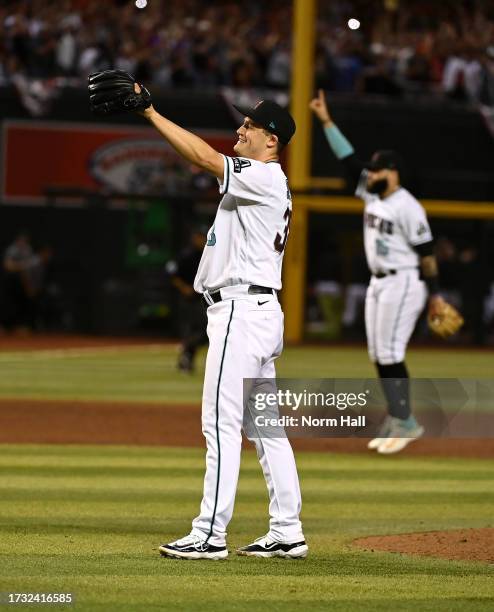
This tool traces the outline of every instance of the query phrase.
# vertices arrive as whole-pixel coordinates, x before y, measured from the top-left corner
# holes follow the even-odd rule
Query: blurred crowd
[[[363,18],[372,25],[361,37],[346,28],[335,29],[330,25],[336,21],[344,22],[344,3],[327,3],[327,10],[337,14],[332,18],[321,19],[319,23],[319,42],[317,74],[321,85],[335,91],[351,91],[398,96],[407,93],[422,93],[448,96],[455,99],[494,104],[494,2],[487,0],[463,0],[432,2],[421,0],[407,1],[383,0],[379,2],[364,3]],[[386,10],[375,10],[378,4]]]
[[[85,79],[88,73],[98,69],[117,68],[129,71],[146,83],[166,87],[212,87],[219,86],[288,88],[291,64],[292,3],[286,0],[245,0],[241,3],[230,0],[149,0],[146,9],[138,10],[133,0],[16,0],[0,5],[0,84],[15,82],[18,77],[45,80],[53,78]],[[401,95],[408,92],[446,95],[454,98],[494,104],[494,2],[490,0],[444,0],[437,2],[422,0],[344,0],[328,2],[320,0],[317,23],[316,84],[333,91]],[[349,18],[359,19],[361,27],[351,30],[348,25]]]

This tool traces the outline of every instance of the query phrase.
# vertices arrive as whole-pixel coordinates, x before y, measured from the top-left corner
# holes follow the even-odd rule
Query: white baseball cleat
[[[424,433],[424,427],[415,422],[415,424],[411,427],[406,427],[399,423],[395,423],[398,419],[393,418],[393,426],[388,437],[384,439],[377,449],[378,454],[393,454],[401,451],[411,442],[421,437]]]
[[[392,416],[387,415],[384,420],[381,426],[377,437],[372,439],[368,443],[367,448],[371,450],[375,450],[385,441],[389,434],[391,430],[392,422]]]
[[[246,546],[242,547],[236,551],[238,555],[262,557],[266,558],[273,557],[280,557],[290,559],[302,559],[306,557],[308,553],[308,547],[304,539],[290,544],[282,543],[270,539],[268,535],[266,535],[257,539],[252,543]]]
[[[180,539],[168,544],[162,544],[159,549],[161,555],[167,557],[179,559],[202,559],[217,560],[224,559],[228,556],[228,552],[226,546],[222,547],[218,547],[210,544],[205,540],[201,540],[198,536],[190,534]]]

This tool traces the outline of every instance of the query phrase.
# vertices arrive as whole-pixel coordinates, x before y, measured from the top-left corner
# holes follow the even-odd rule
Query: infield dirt
[[[191,446],[204,446],[200,418],[200,405],[167,404],[48,400],[16,399],[0,399],[0,443],[118,444],[157,445],[182,447]],[[455,439],[430,438],[415,441],[406,448],[403,454],[415,456],[444,456],[490,458],[494,456],[494,438],[476,439],[461,438]],[[367,438],[348,438],[342,439],[327,438],[323,439],[292,439],[293,446],[297,450],[340,452],[369,452],[366,447]]]
[[[481,529],[468,529],[405,534],[382,536],[372,536],[355,540],[352,544],[369,551],[380,551],[437,557],[453,560],[461,560],[476,561],[488,563],[494,563],[494,528],[485,528]]]

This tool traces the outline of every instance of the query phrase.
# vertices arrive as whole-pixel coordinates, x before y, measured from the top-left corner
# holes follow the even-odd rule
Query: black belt
[[[276,292],[271,288],[255,285],[250,285],[248,289],[248,294],[273,294]],[[218,303],[218,302],[222,301],[221,290],[217,291],[209,294],[209,295],[214,303]],[[203,298],[208,307],[210,304]]]
[[[376,278],[381,279],[390,275],[396,275],[398,271],[409,270],[418,270],[418,267],[414,266],[412,267],[408,267],[399,269],[391,269],[387,271],[382,271],[371,274]]]
[[[379,279],[386,277],[390,275],[395,275],[397,272],[398,271],[394,269],[390,269],[392,270],[378,272],[373,274],[373,276]]]

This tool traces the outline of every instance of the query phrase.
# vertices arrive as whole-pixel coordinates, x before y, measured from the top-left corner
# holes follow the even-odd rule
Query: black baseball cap
[[[403,170],[403,161],[400,155],[396,152],[392,150],[379,150],[374,153],[370,161],[365,164],[365,168],[366,168],[372,171],[376,171],[384,169],[396,170],[400,174]]]
[[[287,109],[270,100],[261,100],[252,108],[241,106],[233,105],[235,109],[245,116],[249,117],[269,132],[277,136],[280,142],[285,146],[289,142],[295,132],[296,128],[295,122]]]

